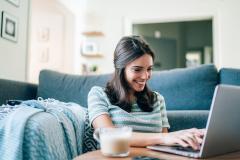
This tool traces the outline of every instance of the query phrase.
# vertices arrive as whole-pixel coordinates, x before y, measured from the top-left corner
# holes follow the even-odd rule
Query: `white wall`
[[[220,36],[219,37],[220,41],[220,45],[219,45],[221,52],[219,53],[220,55],[220,65],[223,67],[229,67],[240,68],[240,60],[239,62],[240,56],[240,29],[239,31],[240,25],[240,17],[239,19],[240,11],[240,1],[238,0],[226,0],[221,3],[220,8],[220,28],[219,32]]]
[[[32,0],[31,10],[30,27],[30,42],[29,47],[28,70],[28,76],[27,80],[30,82],[36,83],[38,82],[39,72],[43,69],[49,69],[63,72],[70,73],[74,72],[74,27],[75,29],[73,14],[63,5],[57,0]],[[44,41],[44,29],[47,37]]]
[[[161,22],[192,19],[192,17],[200,19],[206,17],[213,17],[213,30],[214,34],[213,38],[214,42],[214,51],[215,55],[214,60],[218,68],[223,67],[231,67],[240,68],[240,64],[238,61],[240,58],[239,50],[240,24],[239,14],[240,16],[240,0],[180,0],[122,0],[58,0],[60,1],[73,11],[76,16],[76,25],[68,28],[73,28],[64,34],[70,34],[75,35],[74,39],[67,39],[64,44],[73,50],[67,50],[70,55],[64,56],[66,57],[72,55],[72,60],[67,59],[65,66],[71,70],[75,73],[80,73],[80,69],[81,63],[89,62],[97,64],[101,67],[102,73],[113,72],[113,52],[117,43],[122,36],[131,33],[131,28],[126,28],[133,22]],[[29,0],[22,0],[19,9],[4,0],[0,2],[0,11],[5,10],[13,14],[19,18],[19,32],[18,43],[13,43],[4,39],[0,38],[0,78],[5,78],[19,80],[26,80],[27,61],[28,57],[27,52],[27,45],[28,15]],[[99,59],[88,59],[81,57],[79,44],[81,40],[81,32],[86,29],[102,31],[105,35],[102,39],[101,44],[101,51],[104,55],[104,57]],[[89,23],[89,16],[94,18],[90,24],[83,24],[87,21]],[[39,3],[44,3],[47,1],[40,0]]]
[[[15,42],[9,41],[0,37],[0,78],[16,80],[24,81],[26,78],[27,51],[28,37],[28,24],[29,4],[29,0],[21,0],[20,2],[20,6],[16,7],[7,1],[5,0],[1,0],[0,3],[0,12],[5,11],[14,16],[18,18],[19,23],[18,34],[18,38],[17,42]],[[1,20],[1,15],[0,18]],[[0,27],[1,29],[1,24]]]
[[[239,46],[238,48],[240,33],[240,21],[239,17],[240,13],[240,1],[236,0],[167,0],[117,0],[103,0],[99,1],[95,0],[88,0],[87,8],[86,10],[96,16],[96,18],[100,23],[95,23],[95,29],[101,30],[105,35],[102,45],[103,45],[102,49],[105,56],[103,60],[105,62],[98,65],[103,68],[104,72],[113,72],[113,52],[117,42],[123,35],[131,33],[131,28],[129,28],[131,22],[141,23],[142,22],[161,22],[181,20],[203,19],[211,17],[213,18],[213,30],[214,34],[213,38],[214,42],[214,55],[215,53],[214,62],[218,68],[223,67],[233,67],[240,68],[240,63],[236,60],[240,59]]]

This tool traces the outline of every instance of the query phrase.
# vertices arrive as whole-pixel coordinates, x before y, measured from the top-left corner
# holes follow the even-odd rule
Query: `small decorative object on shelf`
[[[90,58],[99,58],[103,57],[103,55],[100,50],[101,38],[105,35],[102,32],[98,31],[89,31],[85,32],[82,32],[83,38],[83,39],[81,47],[81,52],[82,56]]]
[[[103,56],[101,55],[103,54],[99,53],[99,51],[98,47],[96,43],[92,42],[85,41],[84,43],[83,41],[82,48],[82,55],[86,57],[97,57],[95,58],[99,57],[99,58]]]
[[[86,64],[82,64],[82,74],[85,75],[91,75],[100,74],[100,70],[98,65],[92,64],[93,65]]]

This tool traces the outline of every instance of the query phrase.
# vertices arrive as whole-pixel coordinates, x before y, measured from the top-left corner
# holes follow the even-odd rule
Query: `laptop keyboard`
[[[189,157],[196,158],[200,157],[200,150],[195,150],[190,147],[174,146],[148,146],[147,148],[159,151],[165,152],[172,153],[185,156]]]
[[[191,147],[185,147],[179,146],[175,146],[174,148],[181,151],[194,152],[199,152],[199,150],[195,150]]]

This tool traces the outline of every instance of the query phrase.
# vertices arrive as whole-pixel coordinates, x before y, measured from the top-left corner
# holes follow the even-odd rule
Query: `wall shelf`
[[[103,55],[99,53],[94,54],[90,53],[92,54],[82,54],[83,57],[90,58],[103,58],[104,56]]]
[[[87,37],[100,37],[104,36],[104,33],[99,31],[89,31],[87,32],[82,32],[82,36],[83,35]]]

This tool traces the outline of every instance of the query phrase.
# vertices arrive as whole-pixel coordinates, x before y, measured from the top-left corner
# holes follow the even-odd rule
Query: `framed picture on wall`
[[[20,0],[5,0],[16,6],[17,7],[19,7],[20,3]]]
[[[50,28],[48,27],[40,27],[38,30],[38,41],[41,42],[48,42],[50,38]]]
[[[97,44],[93,42],[85,41],[84,43],[83,41],[82,50],[82,55],[85,56],[93,57],[98,55],[98,49]]]
[[[17,42],[18,36],[18,19],[15,17],[3,11],[2,14],[1,33],[1,37],[14,42]]]
[[[199,51],[188,51],[185,56],[186,62],[186,67],[196,67],[200,65],[201,63],[202,65],[202,53],[199,49]]]

